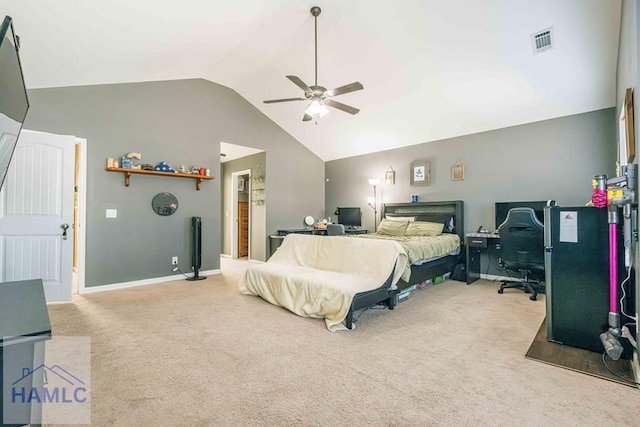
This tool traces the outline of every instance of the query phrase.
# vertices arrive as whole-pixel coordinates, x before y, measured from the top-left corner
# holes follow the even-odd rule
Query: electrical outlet
[[[172,265],[178,265],[178,258],[179,257],[176,256],[172,257]]]

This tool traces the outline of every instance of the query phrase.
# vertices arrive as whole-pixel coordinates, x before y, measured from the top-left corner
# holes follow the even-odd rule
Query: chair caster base
[[[497,290],[498,294],[503,294],[504,290],[501,288]]]
[[[534,294],[533,296],[532,294],[529,298],[530,300],[535,301],[537,300],[537,296]]]

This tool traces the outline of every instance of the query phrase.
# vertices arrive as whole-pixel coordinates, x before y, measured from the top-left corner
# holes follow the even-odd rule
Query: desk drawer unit
[[[483,237],[467,236],[466,241],[467,269],[467,284],[473,283],[480,278],[481,264],[481,254],[482,250],[487,248],[487,239]]]
[[[467,245],[468,247],[487,248],[487,240],[486,238],[476,237],[468,237],[467,240]]]
[[[496,234],[485,234],[471,233],[466,235],[465,241],[466,245],[467,265],[467,284],[472,283],[481,278],[481,275],[501,274],[492,266],[499,256],[499,236]]]

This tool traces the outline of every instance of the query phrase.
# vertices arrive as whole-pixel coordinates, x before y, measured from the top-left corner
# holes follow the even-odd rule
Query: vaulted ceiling
[[[221,1],[217,0],[2,0],[0,13],[14,17],[15,30],[21,37],[21,54],[27,87],[35,88],[195,78],[203,78],[232,88],[325,161],[606,108],[614,106],[621,0],[262,0]],[[359,80],[365,89],[334,98],[362,110],[354,116],[335,109],[317,121],[302,122],[306,101],[264,105],[263,99],[302,97],[303,91],[284,76],[294,74],[310,85],[314,83],[314,20],[309,11],[313,5],[323,9],[318,19],[318,84],[330,89]],[[531,34],[552,28],[553,48],[534,54]]]

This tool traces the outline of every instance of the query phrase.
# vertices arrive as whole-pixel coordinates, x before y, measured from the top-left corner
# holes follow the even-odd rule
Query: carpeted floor
[[[327,426],[339,425],[404,426],[454,425],[463,426],[513,425],[524,426],[608,426],[639,425],[640,391],[615,383],[524,358],[545,316],[544,297],[534,302],[521,292],[496,293],[498,284],[481,280],[469,286],[461,282],[449,281],[421,289],[393,310],[368,310],[361,315],[354,331],[328,333],[322,320],[298,317],[259,298],[240,295],[236,286],[245,263],[222,259],[222,273],[199,282],[180,281],[75,297],[73,303],[49,305],[54,335],[91,336],[92,356],[92,424],[103,426],[181,425],[198,426]]]
[[[630,360],[621,359],[617,360],[612,360],[606,356],[603,362],[603,354],[579,348],[564,345],[547,341],[546,323],[544,320],[525,356],[531,359],[572,370],[632,387],[636,387],[632,365]]]

